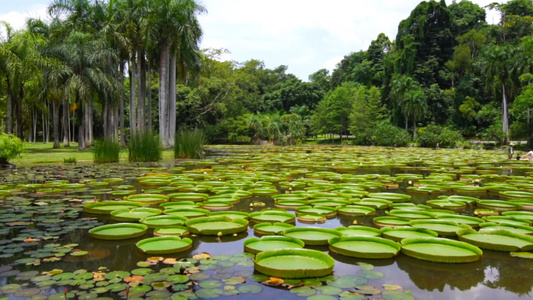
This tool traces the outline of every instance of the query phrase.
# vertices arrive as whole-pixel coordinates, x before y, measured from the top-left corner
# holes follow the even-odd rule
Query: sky
[[[229,53],[222,58],[242,63],[254,59],[262,61],[268,69],[273,69],[281,65],[288,66],[287,73],[293,74],[304,81],[308,80],[308,76],[321,69],[326,68],[331,72],[342,58],[350,53],[367,50],[371,42],[381,33],[385,33],[391,41],[395,39],[399,23],[408,17],[421,0],[323,0],[198,0],[208,11],[198,17],[203,30],[201,48],[227,49]],[[0,0],[0,20],[6,21],[17,29],[23,28],[27,17],[46,19],[46,8],[51,0]],[[499,17],[495,12],[487,11],[487,22],[492,23],[499,22]],[[482,7],[494,2],[496,0],[471,0]],[[451,4],[453,0],[446,0],[447,4]],[[508,2],[501,0],[500,3]]]

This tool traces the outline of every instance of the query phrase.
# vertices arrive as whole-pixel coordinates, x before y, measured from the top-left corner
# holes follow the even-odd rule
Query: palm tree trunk
[[[130,133],[131,135],[135,134],[137,130],[137,126],[136,111],[137,111],[136,104],[136,96],[135,87],[136,73],[135,68],[133,64],[132,63],[129,67],[130,83],[130,111],[129,115],[130,121]]]
[[[413,117],[413,140],[416,140],[417,134],[417,128],[416,121]]]
[[[146,129],[146,99],[145,101],[146,95],[146,61],[144,52],[142,48],[138,50],[138,63],[139,67],[138,86],[139,90],[138,99],[138,128],[140,132],[144,132]]]
[[[171,58],[170,64],[169,85],[169,111],[168,109],[169,115],[169,124],[168,139],[170,147],[174,147],[176,128],[176,58],[176,54],[173,54]]]
[[[24,140],[22,118],[22,102],[24,98],[24,86],[22,83],[19,89],[19,99],[15,103],[16,116],[17,136],[22,140]]]
[[[66,86],[62,94],[63,117],[63,122],[62,120],[63,126],[63,141],[64,147],[70,147],[70,131],[69,110],[69,104],[68,106],[67,96],[68,92]]]
[[[148,87],[147,97],[146,101],[148,102],[147,115],[147,128],[150,132],[151,131],[153,130],[152,117],[152,110],[151,91],[151,73],[152,69],[151,68],[151,63],[149,59],[148,61],[147,81],[148,84],[147,89]]]
[[[120,94],[119,105],[119,110],[118,112],[119,124],[118,124],[120,132],[119,139],[122,147],[126,145],[125,133],[124,114],[124,97],[123,93]],[[119,71],[120,81],[124,87],[124,80],[125,82],[124,73],[125,65],[124,61],[120,63]]]
[[[168,133],[168,103],[169,71],[169,46],[167,43],[163,43],[162,50],[160,60],[160,67],[159,74],[160,72],[159,97],[159,132],[162,146],[165,148],[169,148],[169,143],[167,137]]]
[[[509,136],[508,112],[508,104],[506,94],[506,87],[505,83],[502,83],[502,106],[503,110],[502,117],[502,130],[503,128],[504,138],[503,143],[506,144],[508,140]]]
[[[13,122],[12,118],[13,110],[11,88],[9,77],[7,77],[7,94],[6,115],[6,133],[10,134],[13,133]]]
[[[53,135],[54,141],[53,148],[55,149],[60,148],[59,131],[59,122],[60,104],[53,101],[52,104],[53,127]]]

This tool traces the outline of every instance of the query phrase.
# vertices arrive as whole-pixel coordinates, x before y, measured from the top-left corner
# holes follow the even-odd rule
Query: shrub
[[[77,162],[77,161],[76,157],[70,157],[66,158],[63,158],[64,163],[67,164],[76,164]]]
[[[158,136],[153,134],[150,130],[145,132],[141,132],[134,134],[132,134],[127,146],[128,146],[129,160],[131,162],[155,162],[160,160],[162,151],[160,142]]]
[[[457,142],[462,142],[464,139],[460,132],[444,127],[435,124],[431,124],[424,128],[420,128],[417,140],[421,147],[429,147],[433,148],[438,146],[445,148],[454,148]]]
[[[14,135],[10,134],[0,134],[0,163],[7,163],[9,159],[11,159],[22,153],[23,149],[23,143],[19,138]]]
[[[204,151],[203,146],[206,142],[206,137],[203,131],[199,129],[195,129],[193,130],[182,130],[176,135],[175,142],[174,152],[175,158],[195,158],[195,159],[204,157]]]
[[[373,145],[382,146],[390,146],[403,147],[408,145],[411,140],[410,134],[405,130],[392,125],[387,121],[378,123],[376,127],[370,132],[369,138],[372,142]]]
[[[96,141],[94,153],[94,161],[97,163],[109,163],[118,162],[119,160],[120,145],[119,142],[112,138],[107,138],[105,139]]]

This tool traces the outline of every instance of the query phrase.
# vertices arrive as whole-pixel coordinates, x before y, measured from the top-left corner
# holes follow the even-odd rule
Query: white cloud
[[[25,28],[26,22],[29,18],[40,18],[44,20],[47,18],[47,4],[39,4],[37,5],[33,5],[26,10],[22,9],[8,12],[0,15],[0,21],[4,21],[8,23],[13,29],[18,30]],[[0,36],[5,38],[5,32],[3,24],[0,28]]]

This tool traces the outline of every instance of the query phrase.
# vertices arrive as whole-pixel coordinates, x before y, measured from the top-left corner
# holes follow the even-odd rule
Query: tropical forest
[[[483,7],[469,1],[420,1],[398,25],[396,37],[380,33],[365,49],[346,53],[333,70],[318,69],[303,80],[288,72],[289,64],[269,69],[260,57],[244,61],[227,60],[232,49],[200,48],[204,34],[199,17],[209,11],[199,0],[49,0],[46,20],[30,17],[22,30],[0,19],[0,300],[135,299],[286,299],[297,300],[530,299],[533,292],[533,149],[533,0],[512,0]],[[487,11],[499,17],[487,23]]]
[[[346,143],[361,145],[405,146],[411,143],[426,147],[463,147],[465,140],[495,141],[499,144],[512,140],[528,141],[530,146],[532,47],[531,29],[533,5],[529,0],[514,0],[504,4],[493,3],[487,9],[465,0],[448,5],[443,1],[423,1],[398,26],[397,36],[378,35],[364,51],[348,53],[331,73],[325,69],[318,70],[303,81],[288,72],[285,64],[269,70],[259,58],[241,62],[220,60],[228,49],[198,49],[203,30],[196,17],[207,9],[193,1],[118,1],[58,0],[50,3],[48,10],[52,21],[47,23],[38,19],[29,19],[25,30],[13,30],[8,23],[2,23],[6,32],[0,43],[0,130],[30,142],[53,141],[53,147],[68,146],[71,141],[77,141],[80,149],[93,145],[96,139],[113,137],[124,143],[131,134],[148,131],[158,134],[165,148],[173,146],[176,132],[183,129],[202,129],[211,143],[247,143],[296,144],[309,137],[328,134],[347,139]],[[498,24],[487,24],[485,9],[497,11],[501,18]]]

